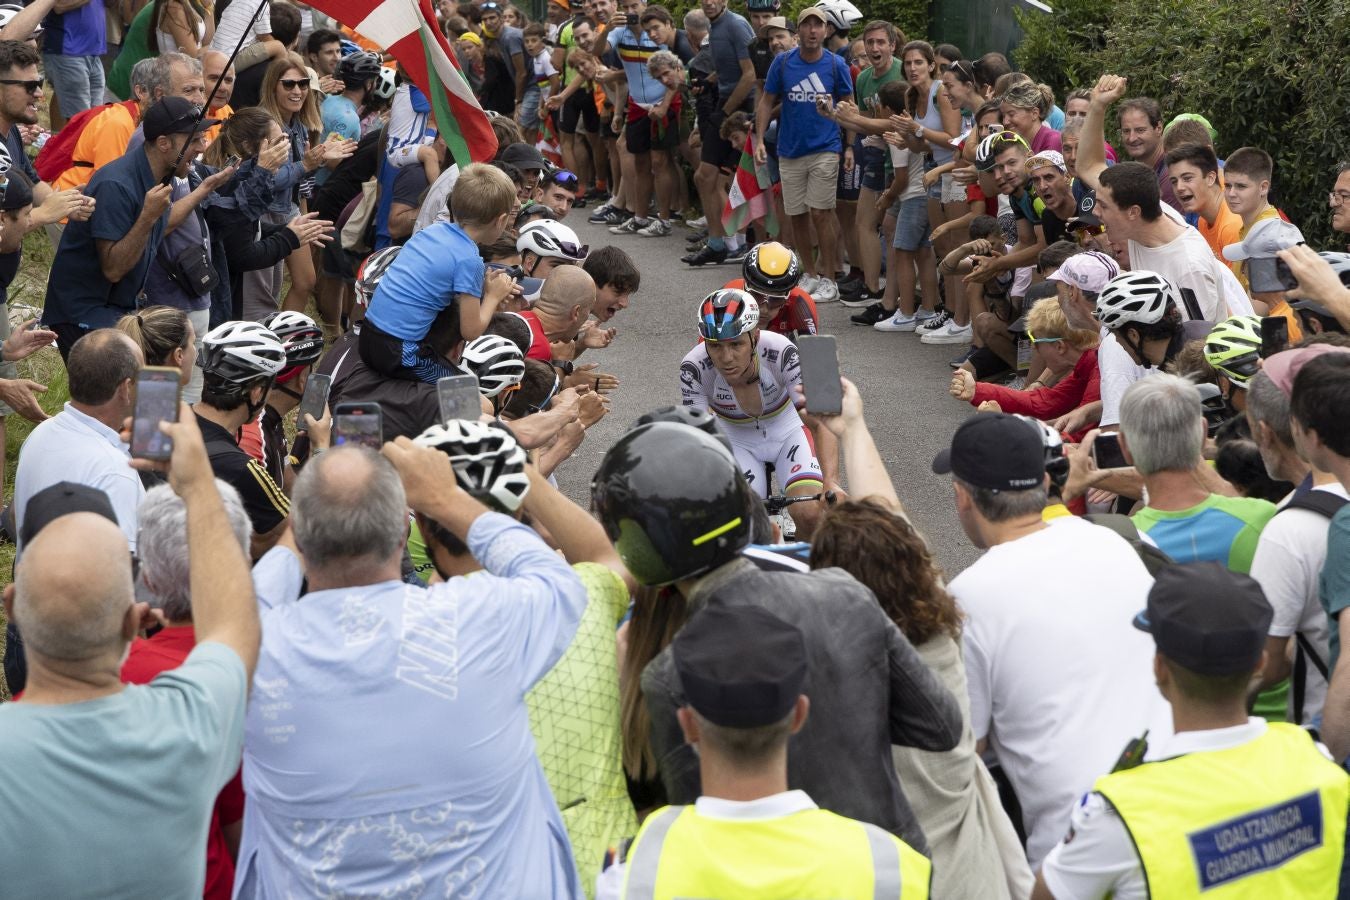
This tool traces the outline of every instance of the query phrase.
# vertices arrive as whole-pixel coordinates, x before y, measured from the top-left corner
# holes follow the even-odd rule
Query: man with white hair
[[[23,700],[0,705],[0,770],[16,775],[0,781],[0,807],[15,813],[0,817],[0,862],[6,896],[92,896],[187,897],[203,895],[205,856],[194,850],[206,844],[211,805],[238,765],[248,687],[258,650],[259,623],[247,562],[233,534],[193,415],[184,403],[175,422],[160,425],[174,441],[169,483],[184,503],[196,646],[181,666],[143,686],[125,686],[118,675],[129,641],[147,621],[147,605],[134,602],[129,544],[115,523],[87,511],[58,516],[27,543],[13,584],[4,589],[4,608],[23,630],[30,670]],[[146,848],[155,848],[153,864],[147,865]],[[141,468],[165,467],[138,461]]]
[[[138,580],[145,589],[152,609],[158,609],[166,625],[150,637],[134,639],[121,669],[121,679],[128,684],[150,684],[160,673],[181,667],[197,644],[193,620],[190,549],[183,537],[187,530],[188,507],[169,485],[160,484],[148,491],[139,509]],[[238,770],[221,792],[212,811],[206,845],[206,880],[204,898],[229,898],[234,878],[234,862],[230,847],[236,846],[242,822],[244,797]],[[248,515],[237,492],[227,483],[217,478],[215,484],[223,503],[230,530],[240,551],[248,552],[251,530]]]

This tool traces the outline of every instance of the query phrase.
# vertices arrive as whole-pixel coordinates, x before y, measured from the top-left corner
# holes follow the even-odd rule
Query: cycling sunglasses
[[[1031,148],[1025,139],[1015,132],[1009,131],[1005,129],[995,133],[990,138],[991,144],[990,146],[991,152],[996,152],[1010,144],[1019,144],[1029,152],[1031,152]]]
[[[583,260],[589,255],[589,244],[578,245],[574,243],[566,241],[557,241],[557,245],[562,252],[570,258],[577,260]]]
[[[1062,337],[1044,338],[1037,338],[1029,327],[1026,331],[1027,339],[1034,345],[1042,343],[1047,343],[1060,342],[1064,339]]]
[[[531,413],[537,413],[547,410],[552,400],[557,394],[561,386],[561,378],[557,369],[554,369],[555,380],[553,385],[546,397],[537,405],[527,405]]]
[[[547,180],[549,183],[556,184],[567,190],[575,191],[579,185],[579,179],[577,175],[569,170],[565,169],[559,169],[549,174]]]
[[[748,293],[758,301],[765,304],[779,304],[787,302],[789,295],[785,294],[781,295],[769,294],[753,290],[747,290]]]

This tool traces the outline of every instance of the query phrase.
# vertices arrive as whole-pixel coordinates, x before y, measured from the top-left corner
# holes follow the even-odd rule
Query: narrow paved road
[[[822,332],[838,335],[842,372],[860,387],[867,419],[903,503],[930,541],[948,578],[955,576],[979,555],[963,534],[953,508],[949,479],[931,474],[931,459],[948,442],[955,427],[970,413],[970,407],[947,396],[950,369],[946,363],[961,347],[921,345],[914,335],[887,334],[850,324],[852,310],[835,303],[820,306]],[[579,450],[556,474],[561,487],[576,500],[587,498],[589,482],[604,452],[639,415],[655,407],[679,402],[678,365],[696,339],[696,301],[739,274],[739,266],[727,265],[694,269],[680,263],[688,230],[677,227],[673,236],[658,239],[613,235],[584,221],[589,210],[577,210],[566,220],[592,248],[617,243],[634,257],[642,273],[642,286],[629,307],[612,321],[619,334],[609,349],[589,352],[583,361],[596,362],[622,380],[609,415],[592,430]]]

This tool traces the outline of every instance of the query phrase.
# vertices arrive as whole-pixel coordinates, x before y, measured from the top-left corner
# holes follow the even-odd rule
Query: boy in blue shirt
[[[362,359],[370,368],[386,376],[433,383],[445,376],[463,374],[452,363],[432,352],[425,340],[434,323],[458,331],[458,344],[481,335],[502,301],[512,294],[516,286],[507,272],[494,270],[489,276],[477,246],[494,244],[505,230],[516,207],[516,187],[501,169],[485,164],[473,164],[463,169],[450,195],[450,208],[454,221],[437,223],[413,235],[380,280],[368,309],[358,342]]]

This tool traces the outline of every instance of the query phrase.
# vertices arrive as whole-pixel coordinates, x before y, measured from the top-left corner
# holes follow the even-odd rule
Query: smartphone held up
[[[173,367],[143,367],[137,374],[132,430],[131,457],[163,462],[171,458],[173,447],[172,438],[160,430],[161,422],[177,422],[181,394],[180,369]]]

